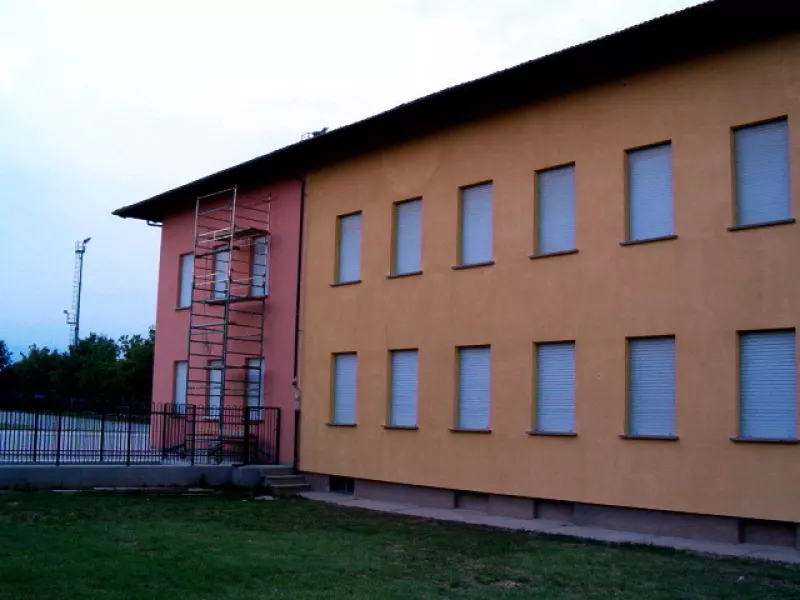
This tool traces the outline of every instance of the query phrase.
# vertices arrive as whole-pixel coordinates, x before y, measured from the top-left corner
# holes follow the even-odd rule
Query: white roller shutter
[[[357,371],[357,357],[356,353],[335,355],[334,362],[334,409],[333,422],[337,424],[355,424],[356,420]]]
[[[192,299],[193,256],[193,254],[186,254],[181,256],[179,280],[179,299],[178,306],[183,308],[190,306]]]
[[[657,146],[628,152],[627,156],[628,162],[629,227],[628,236],[629,240],[642,240],[666,236],[674,234],[673,221],[672,149],[670,143]]]
[[[229,251],[223,251],[214,255],[214,277],[212,299],[221,299],[225,297],[227,288],[229,261],[230,255]]]
[[[575,249],[575,166],[562,167],[538,173],[538,208],[537,212],[538,224],[537,253],[544,254]]]
[[[476,264],[492,261],[492,184],[488,183],[462,189],[461,224],[461,238],[460,261],[462,265]]]
[[[396,204],[395,223],[395,245],[393,274],[401,274],[417,272],[421,270],[421,226],[422,200],[412,200]]]
[[[339,217],[339,252],[338,259],[339,263],[337,271],[337,283],[344,283],[360,280],[360,260],[361,238],[361,213]]]
[[[484,430],[489,429],[490,419],[490,347],[475,347],[473,348],[463,348],[459,349],[458,398],[458,428],[463,429]]]
[[[767,331],[761,332],[742,333],[740,337],[740,388],[741,436],[746,437],[774,439],[796,439],[797,433],[796,361],[794,331]]]
[[[742,226],[783,220],[791,217],[790,184],[789,145],[788,121],[784,120],[738,129],[734,133],[735,175],[737,215],[737,225]]]
[[[574,431],[575,408],[575,343],[567,343],[537,344],[536,361],[536,432],[570,433]]]
[[[675,435],[675,339],[671,337],[633,339],[629,341],[629,434],[647,436],[668,436]]]
[[[187,371],[188,363],[185,361],[179,361],[175,363],[174,382],[174,395],[173,399],[176,412],[183,414],[185,412],[187,396]]]
[[[220,413],[223,378],[222,360],[214,360],[209,363],[210,368],[208,378],[209,382],[208,397],[208,412],[210,416],[218,417]]]
[[[390,410],[390,424],[395,426],[412,427],[417,425],[418,381],[418,353],[415,349],[406,351],[393,351],[391,357],[391,387]]]
[[[257,238],[253,242],[253,250],[252,254],[250,296],[258,297],[269,294],[269,241],[266,236]]]

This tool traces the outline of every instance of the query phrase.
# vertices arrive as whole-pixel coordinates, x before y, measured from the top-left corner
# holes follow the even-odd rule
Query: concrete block
[[[488,511],[490,515],[523,519],[534,519],[534,501],[528,498],[491,494],[488,500]]]
[[[575,503],[573,522],[578,525],[637,532],[647,534],[707,540],[728,543],[737,543],[739,538],[738,529],[738,520],[734,518],[700,515],[620,507]]]
[[[29,487],[35,489],[78,489],[100,487],[180,487],[201,485],[220,486],[230,483],[232,467],[224,465],[131,465],[66,465],[62,466],[38,465],[0,467],[0,487],[8,488],[19,487]]]
[[[479,511],[484,512],[488,512],[489,506],[489,495],[483,493],[465,492],[459,491],[455,493],[455,500],[456,508]]]
[[[383,482],[371,480],[357,479],[355,483],[355,491],[354,496],[358,498],[381,500],[429,507],[446,508],[455,508],[455,494],[452,490]]]
[[[305,472],[303,474],[313,491],[326,492],[330,491],[330,478],[328,475]]]
[[[573,522],[574,503],[561,501],[537,499],[534,502],[534,510],[535,518],[554,521]]]
[[[795,548],[797,541],[797,525],[793,523],[774,521],[740,519],[740,536],[739,541],[743,543],[762,545],[779,546]]]

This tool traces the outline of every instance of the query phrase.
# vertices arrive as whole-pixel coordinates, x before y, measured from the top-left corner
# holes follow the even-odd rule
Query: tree
[[[145,405],[150,403],[152,392],[155,334],[155,329],[150,327],[147,338],[138,334],[131,336],[121,336],[118,342],[121,358],[119,365],[123,387],[126,395],[130,398],[131,402],[137,405]]]
[[[0,373],[4,372],[11,366],[12,362],[12,355],[8,349],[5,341],[0,340]]]
[[[125,335],[116,340],[107,336],[93,333],[74,344],[65,352],[32,345],[19,361],[11,363],[5,344],[0,341],[0,395],[24,401],[34,399],[54,406],[86,409],[119,408],[128,406],[145,407],[150,403],[151,395],[155,332],[152,326],[146,337],[141,335]]]

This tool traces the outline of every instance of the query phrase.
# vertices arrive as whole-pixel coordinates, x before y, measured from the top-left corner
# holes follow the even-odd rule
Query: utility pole
[[[83,269],[84,255],[86,250],[86,246],[92,238],[88,237],[81,241],[75,242],[75,258],[72,302],[71,311],[64,310],[66,317],[67,323],[70,327],[70,345],[77,345],[79,338],[80,314]]]

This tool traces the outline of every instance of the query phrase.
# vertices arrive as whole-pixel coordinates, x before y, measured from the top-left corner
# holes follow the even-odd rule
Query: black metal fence
[[[212,408],[190,405],[157,404],[144,409],[131,408],[96,411],[80,411],[23,406],[0,408],[0,464],[154,464],[275,464],[279,461],[280,429],[280,409],[275,407],[259,408]]]

